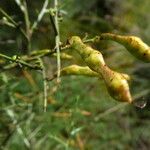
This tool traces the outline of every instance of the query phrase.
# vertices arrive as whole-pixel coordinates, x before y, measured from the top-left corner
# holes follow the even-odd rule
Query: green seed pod
[[[103,33],[102,35],[101,33],[100,39],[105,40],[112,40],[121,44],[133,55],[140,60],[144,62],[150,63],[150,47],[146,44],[139,38],[135,36],[124,36],[108,33]]]
[[[62,69],[61,68],[60,75],[63,76],[67,76],[71,75],[82,76],[95,77],[102,78],[97,72],[93,71],[87,66],[85,66],[71,65],[66,67]],[[119,73],[122,74],[122,78],[123,76],[126,80],[130,80],[130,78],[127,74]],[[56,78],[57,77],[57,73],[55,73],[52,79]]]
[[[66,67],[62,69],[61,68],[60,75],[61,76],[66,76],[73,75],[82,76],[95,77],[99,77],[99,74],[93,71],[87,66],[81,66],[75,65],[71,65]],[[52,78],[51,78],[47,80],[51,80],[50,81],[56,78],[57,77],[57,73],[55,73]]]
[[[63,59],[69,60],[73,60],[73,56],[70,55],[66,53],[61,52],[60,54],[60,58]],[[58,55],[55,53],[53,54],[51,55],[55,57]]]
[[[81,66],[75,65],[71,65],[62,69],[61,70],[60,75],[61,73],[61,76],[74,75],[78,75],[81,76],[79,75],[83,76],[96,77],[103,78],[101,77],[100,76],[97,72],[93,71],[87,66]],[[130,80],[130,79],[129,75],[122,73],[120,73],[124,79],[129,80]]]
[[[89,67],[92,70],[98,73],[100,77],[101,75],[105,81],[108,91],[112,97],[118,101],[127,102],[131,103],[132,102],[132,98],[130,92],[128,83],[126,78],[129,76],[119,73],[112,70],[106,65],[102,55],[99,51],[95,50],[83,43],[79,37],[75,36],[69,40],[72,49],[77,51],[80,55],[84,61]]]
[[[84,76],[95,77],[99,76],[99,74],[91,70],[88,66],[83,66],[85,67],[76,65],[72,65],[67,67],[66,67],[62,69],[60,73],[62,75],[60,76],[73,75],[83,75]]]
[[[100,72],[102,66],[106,64],[105,63],[102,55],[99,51],[95,50],[89,46],[83,43],[81,39],[79,39],[81,38],[77,36],[73,36],[69,41],[70,44],[72,49],[77,51],[84,61],[89,67],[89,68],[93,70],[93,71]]]
[[[31,52],[31,56],[41,56],[44,55],[42,56],[50,54],[52,51],[53,50],[48,49],[45,49],[41,50],[35,50]],[[74,57],[66,53],[62,52],[60,53],[60,57],[61,59],[72,60],[73,58]],[[49,56],[55,57],[58,55],[55,53],[54,53]]]
[[[127,102],[131,103],[132,102],[132,98],[130,93],[129,86],[127,81],[129,78],[129,76],[128,75],[119,73],[112,70],[105,65],[101,71],[101,74],[105,81],[107,89],[108,89],[110,95],[115,99],[123,102]]]

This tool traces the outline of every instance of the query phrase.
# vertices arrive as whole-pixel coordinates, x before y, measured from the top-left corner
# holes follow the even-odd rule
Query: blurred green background
[[[48,105],[47,112],[43,113],[43,82],[42,75],[35,71],[17,67],[13,69],[5,71],[1,70],[0,77],[0,149],[9,150],[24,150],[28,149],[33,150],[100,150],[150,150],[150,64],[146,64],[136,59],[127,52],[125,48],[114,42],[107,42],[109,41],[91,45],[94,47],[101,50],[108,65],[114,70],[130,74],[132,79],[130,84],[132,95],[138,99],[147,101],[146,107],[142,109],[136,107],[132,105],[125,105],[112,99],[107,92],[104,82],[95,78],[72,76],[62,77],[58,88],[55,81],[49,82],[48,101]],[[60,24],[60,31],[61,41],[65,43],[68,38],[73,35],[78,35],[83,38],[88,34],[90,38],[104,32],[110,32],[127,35],[135,35],[140,37],[148,44],[150,44],[150,14],[149,12],[150,0],[71,0],[59,0],[59,6],[60,14],[63,18]],[[26,41],[18,29],[7,26],[3,23],[3,15],[0,13],[0,52],[9,56],[26,54],[27,45]],[[35,31],[31,40],[31,50],[37,50],[54,47],[54,32],[48,14],[46,14]],[[19,23],[21,27],[25,28],[25,25],[22,12],[14,0],[0,0],[0,7],[12,17],[15,21]],[[43,4],[44,0],[26,0],[31,24],[35,21]],[[48,77],[56,71],[56,58],[44,57]],[[81,64],[80,59],[73,61],[62,60],[62,67],[71,64]],[[51,0],[48,8],[53,7],[53,1]],[[0,60],[0,67],[2,67],[4,60]],[[73,52],[67,52],[76,55]]]

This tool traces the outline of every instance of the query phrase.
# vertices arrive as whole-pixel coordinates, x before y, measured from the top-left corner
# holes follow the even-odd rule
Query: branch
[[[26,39],[28,39],[28,38],[25,32],[16,21],[12,19],[12,17],[5,12],[2,8],[0,8],[0,12],[6,17],[9,22],[10,20],[10,24],[11,22],[17,30],[18,28],[22,34],[23,34]]]
[[[10,61],[17,63],[19,65],[21,65],[27,67],[31,69],[37,70],[41,70],[41,67],[39,66],[30,64],[24,61],[19,59],[18,57],[17,59],[17,56],[10,57],[0,53],[0,57],[4,58]]]
[[[100,36],[96,36],[90,39],[85,38],[85,39],[82,40],[84,44],[85,43],[93,43],[101,41],[100,40]]]
[[[40,50],[32,51],[30,55],[24,55],[19,57],[21,60],[26,62],[27,60],[27,62],[35,60],[46,56],[50,56],[54,54],[55,52],[56,54],[56,49],[51,49],[53,50],[49,49],[43,49],[45,50]],[[19,65],[19,63],[15,63],[17,62],[13,60],[14,63],[12,63],[3,67],[4,70],[13,68]],[[64,50],[68,47],[65,47],[61,50]],[[5,58],[6,60],[7,55],[6,58],[4,54],[4,57],[2,56],[1,57]],[[0,55],[3,55],[3,54],[0,54]]]
[[[30,25],[30,21],[28,12],[26,0],[22,0],[24,1],[22,2],[19,0],[15,0],[16,3],[20,8],[24,15],[24,18],[26,26],[26,33],[28,41],[28,51],[30,51],[31,47],[31,40]]]
[[[57,54],[57,82],[59,82],[60,73],[61,67],[60,52],[60,38],[59,29],[58,14],[58,0],[54,0],[54,6],[55,12],[54,21],[57,33],[55,36],[55,43]]]
[[[46,11],[47,7],[49,3],[49,0],[45,0],[45,1],[41,10],[36,21],[34,22],[31,28],[31,35],[33,33],[34,29],[36,29],[38,25],[38,24],[42,19]]]
[[[44,112],[46,112],[47,108],[47,103],[48,93],[47,92],[48,88],[48,84],[46,78],[46,69],[44,65],[43,61],[40,57],[39,59],[42,69],[43,80],[44,94]]]

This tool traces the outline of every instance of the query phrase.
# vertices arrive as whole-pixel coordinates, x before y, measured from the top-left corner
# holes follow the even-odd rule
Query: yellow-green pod
[[[36,56],[50,53],[52,50],[48,49],[45,49],[41,50],[35,50],[31,52],[31,56]]]
[[[79,39],[81,38],[77,36],[73,36],[69,41],[70,45],[72,49],[77,51],[80,56],[81,56],[83,60],[89,67],[89,68],[93,70],[93,71],[100,72],[101,66],[105,65],[105,63],[102,55],[99,51],[95,50],[89,46],[83,43],[81,39]]]
[[[100,77],[101,75],[105,81],[108,91],[112,97],[118,101],[127,102],[131,103],[132,102],[132,98],[130,93],[129,86],[127,80],[128,75],[124,75],[111,70],[105,63],[104,59],[102,55],[99,51],[95,50],[92,48],[83,43],[81,39],[79,37],[75,36],[73,36],[69,41],[72,49],[77,51],[80,55],[85,63],[87,64],[90,69],[98,73]]]
[[[101,74],[105,81],[106,85],[107,88],[110,95],[115,99],[119,101],[131,103],[132,102],[132,98],[130,92],[129,86],[127,81],[129,78],[129,76],[125,74],[122,74],[112,70],[105,65],[102,70],[102,73]]]
[[[65,67],[61,69],[60,74],[60,76],[67,76],[71,75],[82,76],[95,77],[99,77],[99,74],[98,73],[93,71],[87,66],[81,66],[75,65],[72,65]],[[55,73],[52,78],[49,79],[47,79],[51,81],[52,80],[56,78],[57,77],[57,73]]]
[[[60,58],[63,59],[69,60],[73,60],[73,56],[70,55],[66,53],[61,52],[60,54]],[[51,55],[55,57],[58,55],[55,53],[53,54]]]
[[[53,51],[49,49],[44,49],[42,50],[35,50],[31,52],[31,56],[35,56],[44,55],[42,56],[47,55]],[[60,57],[61,59],[72,60],[73,58],[74,57],[66,53],[62,52],[60,53]],[[54,57],[52,56],[56,57],[57,55],[58,54],[54,53],[50,55],[50,56]]]
[[[129,76],[126,74],[119,73],[111,70],[105,65],[104,64],[103,68],[101,72],[101,75],[96,72],[92,71],[88,66],[84,66],[72,65],[67,67],[66,67],[61,70],[61,76],[73,75],[82,76],[97,77],[102,78],[102,76],[104,80],[110,95],[115,99],[123,102],[127,102],[131,103],[132,101],[132,99],[129,91],[129,87],[127,81],[128,79],[129,81]],[[56,75],[57,77],[57,74]]]
[[[76,65],[73,65],[66,67],[62,69],[60,73],[62,75],[60,76],[73,75],[80,75],[92,77],[96,77],[100,75],[99,74],[93,71],[87,66],[80,66]]]
[[[62,76],[67,76],[71,75],[84,76],[95,77],[102,78],[97,72],[93,71],[87,66],[80,66],[75,64],[73,65],[72,65],[65,67],[61,69],[60,74]],[[126,80],[130,80],[130,78],[128,74],[121,73],[119,74],[122,74],[122,78],[123,76]],[[57,73],[55,73],[54,75],[56,78],[57,74]]]
[[[148,62],[149,64],[150,60],[150,47],[142,41],[139,37],[133,36],[123,36],[110,33],[103,33],[102,35],[101,33],[100,39],[105,40],[112,40],[121,44],[133,55],[140,60],[144,62]]]

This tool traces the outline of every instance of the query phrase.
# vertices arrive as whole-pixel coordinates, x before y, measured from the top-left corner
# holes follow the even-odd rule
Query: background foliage
[[[48,107],[47,112],[43,113],[43,82],[42,75],[35,71],[17,67],[13,69],[5,71],[1,70],[0,77],[0,109],[1,113],[0,122],[0,143],[1,149],[9,149],[13,150],[22,149],[32,149],[39,150],[44,148],[46,150],[50,149],[61,150],[65,149],[74,150],[86,150],[115,149],[122,150],[126,149],[147,150],[150,148],[150,119],[150,102],[149,98],[150,94],[148,91],[143,97],[139,96],[150,88],[150,65],[141,62],[135,59],[121,46],[113,42],[102,42],[92,46],[101,50],[105,58],[107,63],[112,69],[130,74],[132,78],[130,85],[132,93],[140,99],[147,99],[147,106],[142,109],[127,105],[121,104],[113,100],[108,94],[104,85],[103,81],[98,81],[98,78],[78,77],[73,76],[67,77],[62,77],[62,81],[56,90],[56,81],[49,82],[48,101]],[[87,0],[63,0],[58,3],[64,19],[60,23],[60,34],[62,42],[66,42],[67,38],[73,35],[78,35],[83,38],[87,32],[91,37],[104,32],[113,32],[121,34],[136,35],[140,37],[148,44],[150,44],[150,13],[149,13],[150,0],[95,0],[91,1]],[[0,13],[0,52],[10,56],[15,55],[20,55],[26,53],[27,45],[26,41],[18,29],[11,28],[3,24],[2,19],[3,15]],[[31,50],[37,50],[54,47],[54,32],[48,15],[45,15],[32,37],[31,46]],[[25,27],[23,15],[18,6],[13,0],[4,0],[0,2],[0,7],[8,13],[15,21],[20,23],[21,27]],[[31,23],[36,19],[39,12],[44,1],[27,0],[27,4]],[[47,74],[49,77],[56,71],[56,58],[45,57],[44,62],[46,66]],[[62,66],[66,66],[73,63],[81,64],[80,58],[74,62],[62,60]],[[4,60],[0,59],[0,65],[3,66]],[[49,7],[53,7],[52,0]],[[74,53],[68,52],[74,55]]]

